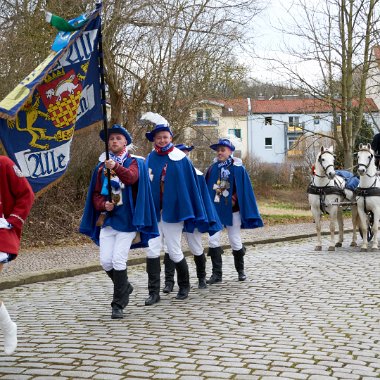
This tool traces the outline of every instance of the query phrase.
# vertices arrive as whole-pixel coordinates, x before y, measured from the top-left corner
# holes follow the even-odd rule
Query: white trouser
[[[202,255],[203,253],[202,238],[202,233],[197,230],[199,229],[195,229],[193,233],[186,232],[185,234],[188,244],[190,250],[193,255],[198,256]]]
[[[226,226],[229,240],[232,250],[240,250],[243,246],[240,232],[241,228],[241,224],[240,211],[232,213],[233,221],[233,226]],[[215,248],[220,247],[220,237],[221,231],[219,231],[213,235],[209,237],[209,248]]]
[[[136,232],[123,232],[115,230],[112,227],[108,226],[101,229],[100,234],[100,262],[104,270],[108,271],[112,269],[118,270],[122,270],[126,269],[129,251],[133,240],[136,236]]]
[[[180,262],[184,257],[181,247],[181,242],[183,226],[184,222],[174,223],[168,223],[161,220],[158,225],[160,236],[149,240],[149,245],[147,249],[147,258],[156,258],[160,256],[161,249],[164,247],[164,240],[165,242],[166,248],[171,260],[176,263]]]

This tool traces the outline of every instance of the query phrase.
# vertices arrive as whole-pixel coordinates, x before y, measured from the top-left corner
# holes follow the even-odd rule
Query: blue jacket
[[[228,179],[231,187],[227,197],[221,197],[220,202],[214,202],[214,204],[222,224],[225,226],[232,226],[232,196],[236,190],[236,192],[240,210],[241,224],[241,229],[251,229],[261,227],[263,226],[263,222],[259,213],[254,193],[250,179],[240,159],[233,158],[233,164],[228,167],[230,174]],[[220,171],[218,167],[218,162],[216,162],[210,166],[206,175],[206,180],[210,196],[213,201],[215,198],[216,192],[213,188],[214,184],[216,184],[220,175]]]
[[[198,183],[204,205],[206,212],[207,217],[207,221],[201,221],[192,223],[190,222],[186,224],[184,228],[185,232],[193,233],[195,229],[202,233],[209,233],[210,236],[223,229],[223,227],[221,223],[213,202],[212,202],[210,197],[205,179],[202,172],[196,170]]]
[[[128,168],[133,159],[137,161],[139,172],[138,188],[136,201],[135,205],[132,195],[132,186],[125,186],[123,190],[123,204],[116,207],[112,213],[108,213],[104,223],[104,227],[108,225],[119,231],[135,231],[140,232],[141,242],[131,246],[131,248],[147,247],[149,239],[159,236],[158,228],[148,176],[145,168],[143,159],[135,157],[130,157],[122,163],[124,167]],[[79,232],[89,236],[99,246],[99,241],[100,227],[96,226],[96,222],[101,213],[94,208],[92,200],[97,178],[97,174],[100,167],[105,165],[102,162],[98,164],[93,173],[87,197],[84,211],[80,225]]]
[[[153,150],[148,156],[145,162],[151,182],[151,186],[157,220],[158,221],[162,220],[168,223],[176,223],[184,221],[186,226],[187,223],[202,222],[207,222],[207,217],[205,208],[202,199],[197,178],[194,167],[183,152],[176,148],[167,155],[160,155]],[[164,182],[164,190],[161,200],[161,179],[162,171],[166,165],[166,174]]]

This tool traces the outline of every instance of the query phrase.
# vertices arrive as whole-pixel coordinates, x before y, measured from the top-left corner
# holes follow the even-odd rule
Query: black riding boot
[[[145,301],[146,306],[155,304],[155,303],[159,302],[160,298],[160,274],[161,270],[160,261],[160,257],[155,258],[146,258],[146,270],[148,274],[148,285],[149,297]]]
[[[114,277],[113,279],[114,273],[114,269],[112,269],[108,271],[105,271],[106,273],[112,281],[114,284]],[[128,282],[128,291],[130,295],[133,292],[134,288],[130,282]]]
[[[222,282],[222,256],[223,251],[221,247],[217,247],[215,248],[209,248],[208,251],[208,256],[210,256],[212,263],[212,274],[210,278],[205,282],[208,284],[212,284]]]
[[[184,258],[179,262],[175,264],[175,265],[177,272],[177,280],[179,288],[179,290],[176,296],[176,299],[185,300],[188,296],[190,289],[189,272],[188,265],[185,258]]]
[[[194,261],[196,265],[196,269],[198,281],[198,287],[199,289],[203,289],[207,288],[206,279],[206,257],[203,252],[203,254],[198,256],[194,255]]]
[[[123,318],[123,309],[128,305],[129,301],[129,295],[132,291],[128,279],[127,274],[127,270],[126,269],[122,270],[113,270],[113,277],[114,289],[113,300],[111,304],[112,308],[112,312],[111,319],[119,319]]]
[[[164,261],[165,281],[165,286],[163,289],[163,293],[168,293],[172,292],[174,286],[174,282],[175,264],[170,258],[169,254],[165,252]]]
[[[113,282],[114,282],[113,277],[113,275],[114,269],[112,269],[108,271],[105,271],[106,273],[112,281]]]
[[[244,281],[246,280],[246,276],[244,270],[244,257],[246,249],[244,246],[239,250],[234,250],[232,251],[234,258],[234,260],[235,268],[238,273],[238,277],[239,281]]]

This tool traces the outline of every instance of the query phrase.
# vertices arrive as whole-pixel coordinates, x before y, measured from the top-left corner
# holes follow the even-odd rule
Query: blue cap
[[[145,134],[147,139],[152,142],[154,141],[154,137],[156,133],[163,131],[165,131],[169,132],[172,137],[173,135],[173,134],[169,126],[170,125],[161,124],[157,124],[153,130],[149,132],[145,132],[147,133]]]
[[[125,137],[127,141],[127,145],[130,145],[132,141],[132,139],[130,135],[126,129],[120,125],[119,124],[115,124],[110,128],[108,128],[108,137],[113,133],[117,133],[121,134]],[[99,135],[102,140],[105,141],[105,133],[104,129],[100,131]]]
[[[231,140],[225,139],[219,139],[218,143],[210,145],[210,148],[216,151],[217,150],[219,146],[224,146],[229,148],[233,152],[235,150],[235,146],[229,141]]]
[[[194,146],[189,146],[182,144],[178,144],[174,146],[182,151],[184,151],[185,150],[190,152],[191,151],[194,149]]]

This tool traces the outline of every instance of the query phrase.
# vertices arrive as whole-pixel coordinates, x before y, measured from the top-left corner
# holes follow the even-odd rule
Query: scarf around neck
[[[226,168],[230,166],[233,162],[233,161],[232,157],[229,157],[226,161],[220,162],[218,162],[218,166],[219,170],[221,168]]]
[[[128,152],[126,147],[124,147],[122,151],[120,153],[116,154],[109,152],[109,155],[111,159],[121,165],[122,165],[125,160],[128,156]]]
[[[155,151],[160,155],[166,155],[173,151],[174,147],[173,143],[171,141],[169,144],[163,147],[162,148],[155,145],[154,146]]]

